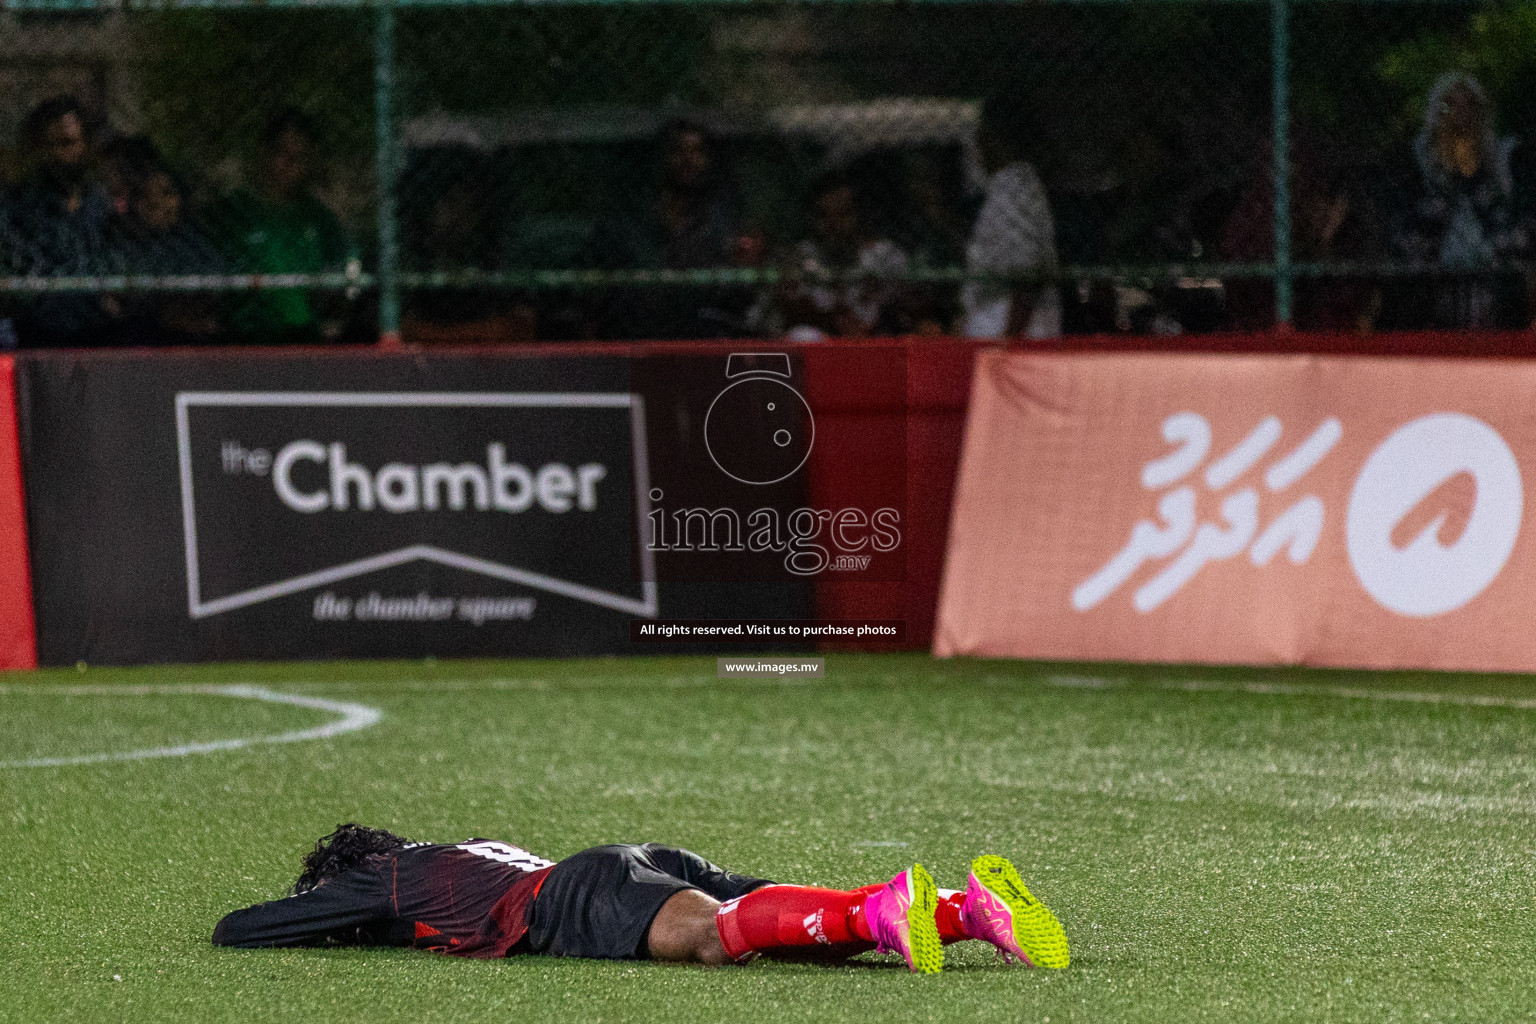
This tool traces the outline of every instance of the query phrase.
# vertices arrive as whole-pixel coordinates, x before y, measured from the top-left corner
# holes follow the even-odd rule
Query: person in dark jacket
[[[721,162],[717,144],[703,125],[689,120],[675,120],[663,129],[659,179],[647,195],[636,197],[635,207],[601,224],[593,241],[592,264],[603,270],[716,270],[737,265],[742,233],[736,197]],[[740,320],[751,294],[739,288],[670,285],[613,289],[602,313],[604,336],[628,339],[656,339],[716,337],[740,333]]]
[[[23,139],[34,160],[36,169],[4,198],[0,245],[8,272],[19,276],[76,277],[108,272],[105,232],[112,205],[104,188],[89,179],[84,110],[74,97],[60,96],[45,101],[32,110],[22,125]],[[45,293],[15,301],[16,330],[24,347],[71,347],[107,344],[115,299],[87,292]]]
[[[227,261],[202,230],[187,216],[184,186],[152,150],[140,160],[126,161],[123,170],[124,211],[109,222],[108,247],[114,272],[135,276],[174,277],[227,274]],[[156,290],[130,293],[121,300],[122,311],[118,326],[119,343],[131,345],[205,344],[218,338],[222,329],[220,300],[216,293]]]

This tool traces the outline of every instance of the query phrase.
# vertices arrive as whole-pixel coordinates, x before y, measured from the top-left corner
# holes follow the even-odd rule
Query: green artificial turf
[[[713,659],[283,665],[51,672],[9,678],[0,694],[0,762],[65,757],[308,729],[337,717],[329,712],[205,694],[121,689],[119,684],[244,683],[380,708],[378,725],[340,737],[182,757],[0,770],[0,1019],[135,1021],[745,1021],[1504,1021],[1536,1018],[1536,682],[1516,678],[942,662],[914,656],[831,656],[825,681],[716,681]],[[281,894],[305,848],[340,821],[356,819],[427,840],[502,838],[554,859],[599,842],[656,840],[690,847],[729,867],[778,879],[843,887],[882,879],[920,859],[943,885],[962,886],[970,856],[991,851],[1014,859],[1032,890],[1061,917],[1072,943],[1073,966],[1057,972],[1001,967],[975,942],[948,948],[944,975],[916,978],[881,956],[840,968],[766,962],[717,969],[527,957],[487,963],[395,950],[234,951],[209,946],[211,926],[228,909]]]

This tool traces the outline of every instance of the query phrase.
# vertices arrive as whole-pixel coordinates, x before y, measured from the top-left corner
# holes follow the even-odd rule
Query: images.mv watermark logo
[[[669,507],[663,488],[650,489],[646,546],[653,553],[776,553],[783,570],[794,577],[810,577],[829,572],[865,572],[877,557],[897,551],[902,543],[902,512],[895,506],[820,508],[805,504],[785,508],[782,502],[741,502],[742,487],[736,487],[729,500]],[[725,368],[725,384],[710,402],[698,430],[709,461],[722,480],[766,493],[777,485],[801,484],[818,442],[818,429],[812,405],[794,384],[793,364],[788,353],[731,353]],[[724,494],[718,486],[705,493]]]

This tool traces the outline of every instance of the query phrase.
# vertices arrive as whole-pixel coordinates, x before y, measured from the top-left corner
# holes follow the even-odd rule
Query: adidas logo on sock
[[[803,921],[804,926],[811,937],[820,944],[830,944],[830,940],[826,935],[823,925],[823,911],[819,910],[806,916]]]

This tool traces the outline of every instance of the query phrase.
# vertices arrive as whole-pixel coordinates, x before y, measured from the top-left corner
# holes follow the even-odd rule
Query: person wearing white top
[[[894,313],[903,296],[900,278],[909,268],[909,257],[902,248],[868,229],[855,188],[842,174],[827,175],[813,191],[813,235],[792,248],[778,296],[779,314],[792,340],[818,340],[828,337],[861,337],[891,331]]]
[[[1022,158],[1021,147],[1025,144],[1019,111],[1005,101],[990,99],[984,104],[978,136],[983,163],[989,174],[984,200],[965,249],[967,275],[1051,275],[1056,267],[1055,226],[1044,188],[1034,167]],[[961,334],[971,338],[1008,338],[1021,335],[1036,339],[1056,337],[1062,332],[1062,309],[1056,284],[1013,280],[968,280],[960,293],[963,316]]]

